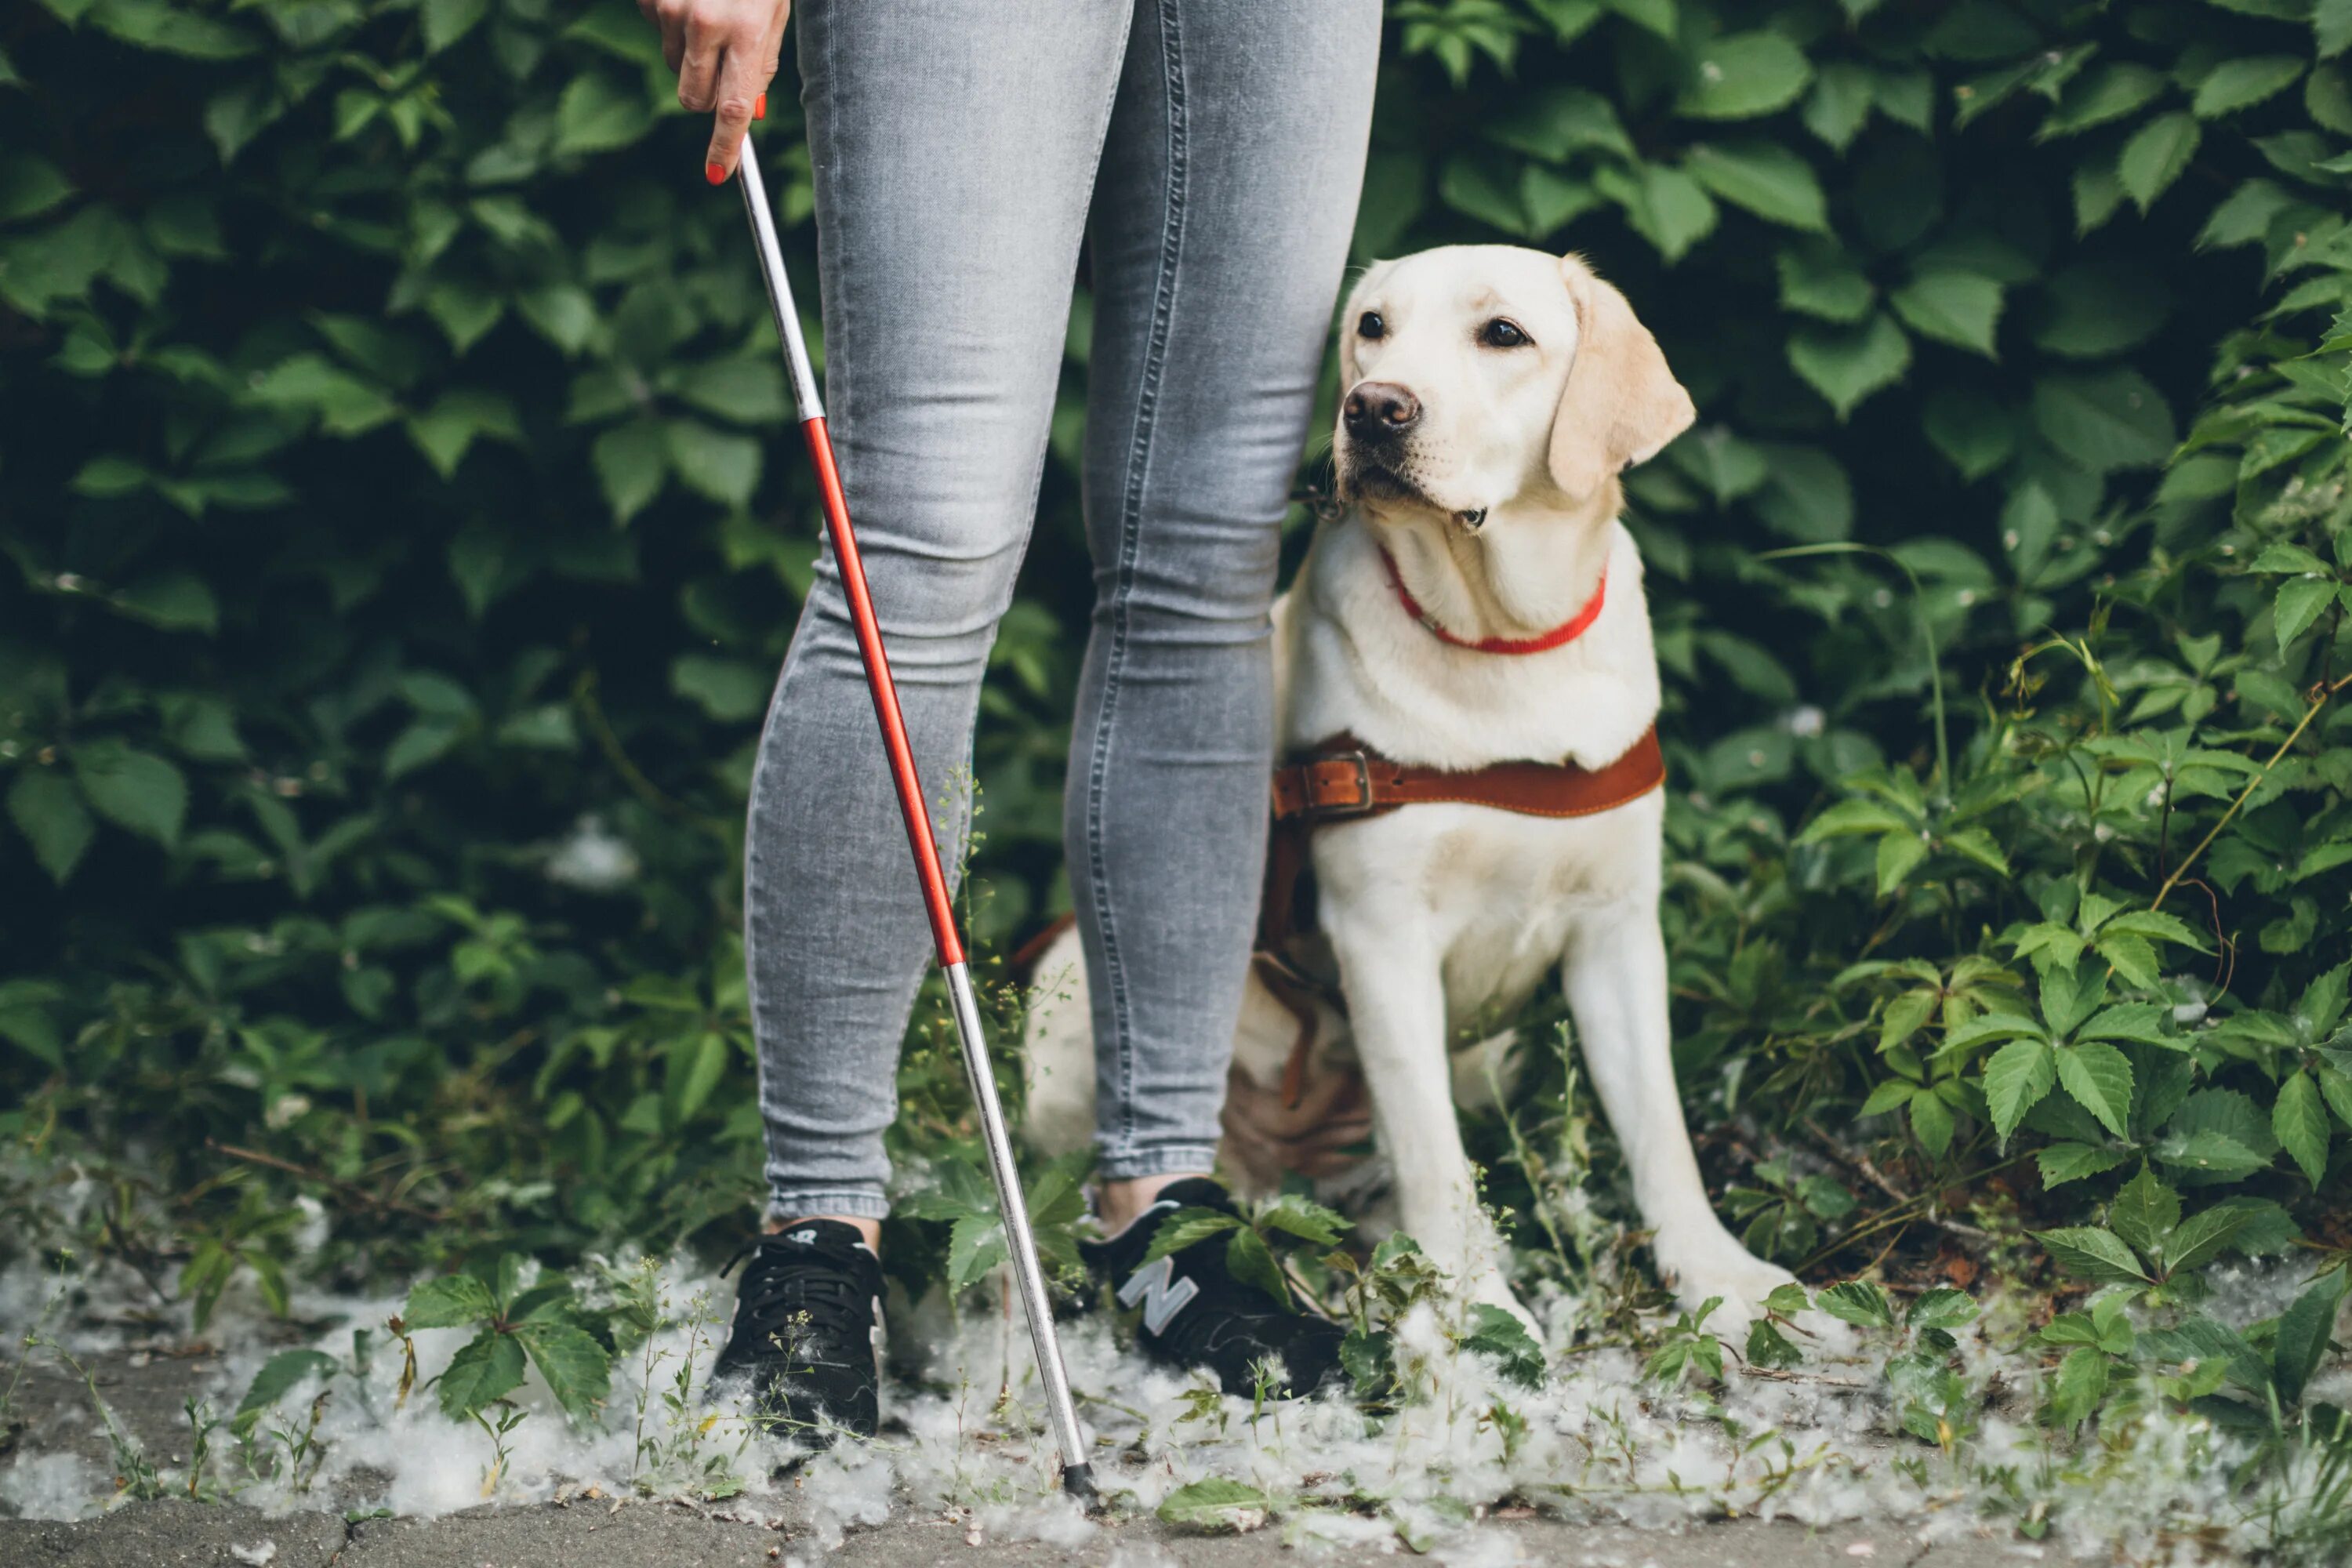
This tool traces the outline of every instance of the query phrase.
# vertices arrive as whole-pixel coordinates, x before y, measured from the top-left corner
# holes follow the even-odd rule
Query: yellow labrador
[[[1515,759],[1610,765],[1643,740],[1659,711],[1659,683],[1635,543],[1620,521],[1622,469],[1650,458],[1693,422],[1693,404],[1622,295],[1577,259],[1507,247],[1455,247],[1374,266],[1347,307],[1341,358],[1346,395],[1334,450],[1343,514],[1324,525],[1276,618],[1280,750],[1291,755],[1345,733],[1397,763],[1462,771]],[[1655,789],[1597,816],[1543,818],[1472,804],[1427,804],[1322,826],[1311,839],[1318,915],[1347,1005],[1318,1017],[1313,1107],[1346,1118],[1329,1086],[1359,1062],[1402,1226],[1474,1296],[1524,1313],[1505,1282],[1500,1240],[1481,1210],[1453,1108],[1465,1059],[1448,1047],[1481,1019],[1511,1016],[1558,964],[1593,1085],[1622,1146],[1659,1264],[1685,1305],[1723,1298],[1710,1328],[1739,1333],[1789,1272],[1749,1255],[1712,1213],[1680,1110],[1670,1055],[1666,961],[1659,924],[1664,796]],[[1047,1147],[1077,1147],[1091,1133],[1094,1084],[1082,963],[1067,934],[1038,963],[1030,1028],[1031,1136]],[[1254,974],[1237,1039],[1226,1164],[1265,1184],[1266,1150],[1302,1142],[1274,1096],[1299,1029],[1294,1013]]]

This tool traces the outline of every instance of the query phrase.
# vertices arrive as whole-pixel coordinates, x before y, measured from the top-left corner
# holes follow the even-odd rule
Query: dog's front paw
[[[1726,1231],[1678,1238],[1661,1233],[1654,1243],[1659,1268],[1683,1310],[1695,1312],[1711,1298],[1720,1301],[1703,1326],[1734,1347],[1744,1347],[1751,1325],[1765,1315],[1765,1300],[1778,1287],[1796,1282],[1791,1271],[1752,1256]]]
[[[1469,1301],[1498,1307],[1517,1318],[1538,1345],[1544,1343],[1544,1331],[1528,1309],[1522,1303],[1498,1267],[1488,1267],[1472,1270],[1464,1282],[1464,1295]]]

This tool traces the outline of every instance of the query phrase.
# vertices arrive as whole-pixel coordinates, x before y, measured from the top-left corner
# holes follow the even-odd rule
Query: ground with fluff
[[[175,1311],[66,1311],[52,1280],[17,1269],[0,1287],[11,1342],[37,1342],[0,1379],[0,1563],[479,1564],[561,1562],[912,1563],[952,1556],[1139,1568],[1248,1563],[1286,1550],[1352,1558],[1419,1552],[1469,1568],[1536,1561],[1599,1565],[1932,1563],[1946,1568],[2040,1560],[2179,1564],[2243,1561],[2226,1445],[2191,1421],[2148,1421],[2127,1450],[2059,1459],[2032,1423],[2029,1384],[2000,1352],[1998,1303],[1957,1337],[1979,1428],[1966,1451],[1944,1451],[1902,1433],[1880,1345],[1775,1371],[1728,1364],[1719,1384],[1661,1380],[1630,1347],[1581,1345],[1552,1355],[1540,1386],[1527,1387],[1427,1302],[1399,1323],[1396,1355],[1421,1395],[1377,1416],[1341,1398],[1254,1405],[1140,1361],[1099,1315],[1075,1319],[1064,1332],[1110,1507],[1090,1520],[1056,1494],[1021,1325],[982,1291],[954,1313],[935,1300],[900,1313],[882,1440],[812,1456],[748,1428],[736,1405],[703,1384],[730,1289],[706,1272],[678,1263],[657,1270],[663,1326],[622,1361],[596,1420],[568,1420],[536,1372],[502,1411],[504,1427],[452,1424],[428,1392],[467,1335],[457,1330],[416,1331],[414,1369],[385,1328],[403,1302],[298,1296],[285,1321],[231,1298],[199,1340]],[[317,1369],[238,1427],[234,1416],[262,1367],[291,1347],[321,1352]],[[2251,1318],[2293,1280],[2254,1268],[2220,1281],[2215,1297]],[[1538,1304],[1555,1346],[1567,1342],[1580,1304],[1564,1296]],[[2041,1476],[2041,1506],[2001,1500],[2002,1476]]]

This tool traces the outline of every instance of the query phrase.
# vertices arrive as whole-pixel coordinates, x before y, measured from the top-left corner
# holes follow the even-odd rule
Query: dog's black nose
[[[1343,421],[1350,435],[1366,440],[1404,435],[1417,424],[1423,409],[1417,398],[1406,388],[1392,383],[1363,382],[1349,393],[1343,405]]]

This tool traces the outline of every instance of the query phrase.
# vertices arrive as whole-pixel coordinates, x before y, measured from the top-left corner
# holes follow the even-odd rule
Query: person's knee
[[[1213,515],[1175,513],[1144,518],[1139,525],[1143,547],[1115,566],[1107,562],[1097,579],[1100,605],[1136,635],[1170,643],[1213,646],[1257,641],[1266,634],[1278,566],[1280,538],[1278,522]]]
[[[1021,539],[1012,536],[961,549],[899,543],[863,551],[869,594],[897,681],[908,685],[976,684],[984,674],[999,622],[1010,606],[1023,553]],[[816,579],[806,605],[802,634],[812,658],[856,662],[859,650],[844,585],[828,559]]]

